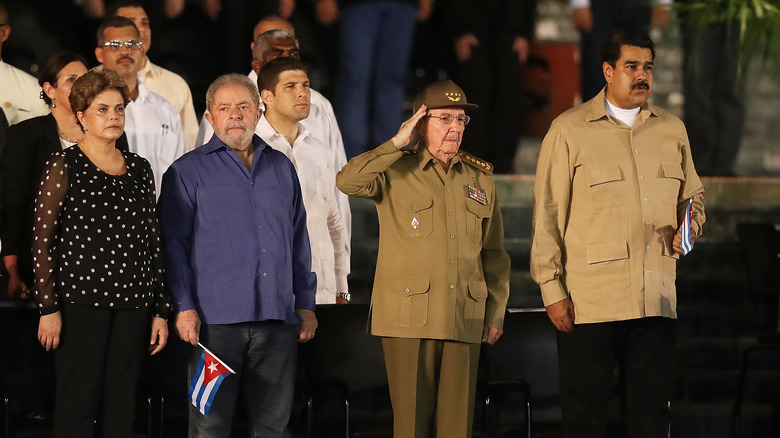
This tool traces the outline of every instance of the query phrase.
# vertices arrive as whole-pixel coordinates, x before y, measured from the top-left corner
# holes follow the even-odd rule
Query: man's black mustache
[[[128,60],[134,63],[134,59],[132,57],[123,55],[124,56],[120,56],[119,61],[124,60]]]
[[[646,81],[642,81],[640,82],[639,82],[632,84],[631,89],[633,90],[639,88],[649,89],[649,85]]]

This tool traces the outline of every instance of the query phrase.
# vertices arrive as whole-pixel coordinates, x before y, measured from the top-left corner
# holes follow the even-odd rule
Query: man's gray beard
[[[239,139],[235,140],[231,139],[227,134],[227,129],[223,132],[217,134],[220,139],[227,145],[234,149],[243,150],[247,148],[251,142],[254,133],[247,128],[244,133]]]

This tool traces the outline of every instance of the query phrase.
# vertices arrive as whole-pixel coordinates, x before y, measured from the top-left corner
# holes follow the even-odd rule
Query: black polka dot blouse
[[[75,145],[61,152],[53,154],[46,165],[35,207],[33,252],[36,284],[34,296],[41,314],[49,314],[57,311],[61,302],[115,309],[135,309],[153,306],[153,315],[167,318],[170,310],[170,299],[164,284],[164,272],[155,207],[154,181],[149,161],[131,152],[123,152],[127,170],[123,175],[111,175],[102,171]]]

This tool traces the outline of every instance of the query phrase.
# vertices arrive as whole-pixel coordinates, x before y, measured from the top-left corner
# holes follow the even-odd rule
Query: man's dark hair
[[[103,21],[98,28],[97,33],[97,46],[99,47],[103,45],[104,41],[104,33],[107,28],[116,28],[133,27],[135,30],[138,38],[140,38],[140,32],[135,25],[133,21],[125,17],[119,16],[111,16],[103,20]]]
[[[257,83],[259,91],[268,90],[275,94],[277,84],[278,84],[280,74],[286,71],[299,70],[306,72],[307,70],[305,65],[300,59],[289,57],[281,57],[273,60],[264,65],[258,74]]]
[[[616,61],[620,58],[621,50],[621,46],[625,45],[638,47],[644,49],[650,49],[653,61],[655,57],[654,43],[646,33],[636,28],[623,28],[615,30],[611,33],[605,42],[602,52],[602,62],[608,62],[612,67],[616,67]]]
[[[137,0],[118,0],[113,2],[112,2],[107,6],[104,17],[111,17],[117,15],[118,9],[126,7],[138,7],[142,8],[146,10],[145,2]]]

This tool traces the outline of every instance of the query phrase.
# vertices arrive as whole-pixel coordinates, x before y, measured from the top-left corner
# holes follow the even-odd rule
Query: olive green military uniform
[[[450,429],[448,436],[468,436],[470,427],[479,348],[485,323],[502,326],[509,290],[510,261],[503,244],[503,225],[490,164],[463,152],[453,157],[447,173],[421,142],[415,151],[401,152],[390,141],[353,159],[337,175],[337,187],[348,195],[374,199],[380,224],[380,245],[372,299],[371,334],[384,337],[385,354],[396,423],[396,436],[426,436],[420,416],[437,406],[437,432],[443,436],[445,427]],[[420,374],[440,375],[432,396],[421,395]],[[448,395],[445,380],[461,385],[464,391],[456,395]],[[443,350],[444,354],[431,359],[430,350]],[[463,350],[450,355],[447,350]]]

